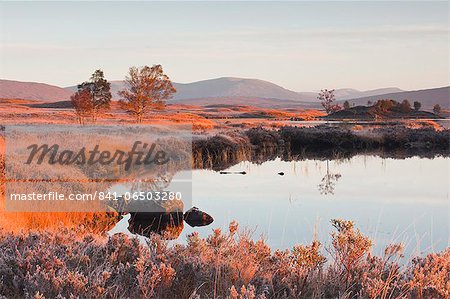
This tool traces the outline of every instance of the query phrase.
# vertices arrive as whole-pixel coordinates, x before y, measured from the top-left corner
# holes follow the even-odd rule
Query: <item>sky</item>
[[[124,78],[130,66],[162,64],[165,71],[174,82],[185,83],[220,77],[240,77],[266,80],[295,91],[312,91],[324,88],[352,88],[364,90],[388,87],[397,87],[407,90],[430,88],[450,85],[449,62],[450,27],[449,22],[449,2],[251,2],[0,2],[0,79],[42,82],[63,87],[77,84],[88,79],[95,69],[101,68],[109,80],[119,80]]]

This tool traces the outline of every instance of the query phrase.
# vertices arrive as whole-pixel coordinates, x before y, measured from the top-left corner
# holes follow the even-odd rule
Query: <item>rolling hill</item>
[[[225,78],[220,78],[189,83],[176,83],[175,87],[178,91],[173,100],[200,98],[240,97],[249,97],[273,99],[288,100],[302,100],[299,94],[267,81],[252,79],[244,79],[240,78],[224,77]]]
[[[223,77],[214,79],[200,81],[189,83],[173,83],[177,91],[172,100],[175,102],[180,102],[185,99],[188,104],[198,103],[211,104],[215,101],[216,102],[220,99],[224,99],[229,102],[238,99],[266,99],[265,104],[274,100],[283,100],[305,102],[317,102],[318,92],[297,92],[286,89],[280,86],[264,80],[229,77]],[[337,89],[335,92],[337,99],[348,99],[403,91],[397,88],[386,88],[366,91],[362,91],[346,88],[348,89]],[[125,87],[123,81],[111,81],[111,88],[114,100],[119,98],[117,92]],[[72,91],[76,91],[76,86],[73,86],[65,88]]]
[[[5,80],[1,79],[0,82],[0,98],[7,99],[17,98],[18,99],[35,100],[39,100],[47,102],[54,102],[64,100],[68,100],[72,94],[69,90],[55,86],[42,83],[30,82],[25,82],[9,80]]]
[[[173,83],[173,84],[177,91],[173,98],[174,101],[189,99],[214,99],[226,97],[229,98],[237,98],[235,97],[247,98],[251,97],[256,98],[261,98],[287,100],[301,100],[301,96],[297,93],[286,89],[277,85],[266,81],[255,79],[247,79],[227,77],[200,81],[189,83]],[[119,99],[117,92],[125,87],[124,81],[114,80],[116,81],[111,81],[111,89],[114,99]],[[67,90],[76,91],[76,86],[71,86],[66,88]]]
[[[338,89],[335,91],[335,95],[338,100],[345,100],[359,98],[365,97],[374,96],[390,93],[395,93],[402,92],[404,91],[400,89],[395,87],[390,87],[392,88],[382,88],[373,90],[361,91],[353,89]]]
[[[258,107],[265,108],[313,108],[315,103],[309,102],[305,102],[292,100],[280,99],[261,98],[255,97],[239,97],[227,97],[205,98],[197,98],[187,99],[171,100],[170,103],[177,104],[182,104],[200,106],[206,106],[218,104],[231,105],[241,105]]]
[[[392,93],[356,98],[349,100],[350,104],[361,105],[367,105],[368,101],[375,102],[380,99],[391,99],[400,102],[406,99],[412,104],[415,101],[419,101],[422,105],[422,109],[431,110],[435,104],[439,104],[443,108],[450,109],[450,86],[445,87],[428,89],[412,91],[408,91]]]
[[[321,107],[317,99],[318,92],[295,92],[266,81],[255,79],[248,79],[228,77],[219,78],[189,83],[173,83],[177,91],[170,103],[198,105],[203,106],[220,103],[239,105],[248,105],[264,107],[295,107],[314,108]],[[405,99],[422,102],[422,107],[429,110],[437,103],[443,108],[450,109],[450,87],[438,88],[414,91],[403,91],[397,88],[387,88],[365,91],[361,91],[349,88],[336,90],[335,94],[338,101],[348,100],[356,105],[367,105],[368,100],[373,102],[379,99],[393,99],[399,101]],[[17,98],[31,100],[38,100],[51,103],[70,99],[71,94],[78,88],[74,86],[63,88],[41,83],[0,80],[0,98]],[[111,81],[111,88],[113,95],[113,99],[119,100],[118,91],[124,88],[124,81]]]

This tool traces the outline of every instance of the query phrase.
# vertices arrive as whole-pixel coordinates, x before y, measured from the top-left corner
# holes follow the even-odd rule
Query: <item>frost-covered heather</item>
[[[145,245],[121,233],[110,237],[88,234],[81,235],[73,230],[66,229],[56,232],[32,232],[25,234],[0,233],[0,295],[11,298],[211,298],[448,298],[450,294],[450,250],[414,259],[404,266],[399,263],[402,253],[402,245],[393,244],[386,249],[383,256],[372,256],[370,252],[372,244],[371,240],[359,232],[350,221],[333,220],[332,243],[324,247],[318,242],[296,246],[290,250],[272,251],[263,240],[253,241],[247,231],[239,230],[236,223],[231,223],[228,232],[224,233],[217,229],[208,237],[204,239],[195,234],[188,235],[188,244],[169,246],[161,236],[153,235]]]

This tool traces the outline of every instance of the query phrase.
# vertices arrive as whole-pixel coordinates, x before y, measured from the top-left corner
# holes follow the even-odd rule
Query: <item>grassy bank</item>
[[[308,245],[297,245],[290,250],[272,251],[263,240],[253,241],[248,232],[239,230],[237,223],[231,223],[228,232],[222,232],[216,228],[208,238],[201,238],[195,233],[188,236],[186,245],[169,246],[161,236],[153,235],[145,245],[120,233],[109,237],[87,234],[81,235],[72,230],[63,229],[55,233],[43,232],[14,235],[5,233],[0,233],[0,295],[11,298],[238,298],[447,298],[450,294],[450,250],[411,260],[406,266],[399,263],[402,253],[402,244],[389,245],[382,256],[372,256],[371,251],[372,242],[355,228],[352,222],[340,220],[332,220],[334,231],[331,235],[331,244],[321,245],[317,240]]]
[[[293,127],[289,126],[274,130],[270,130],[262,128],[255,128],[244,131],[228,132],[205,138],[201,137],[193,141],[194,168],[202,168],[223,169],[244,160],[249,160],[255,162],[262,162],[279,157],[284,160],[348,158],[360,154],[374,154],[384,157],[402,158],[414,156],[427,157],[431,158],[438,155],[449,156],[450,152],[450,130],[436,130],[432,128],[424,128],[414,129],[401,126],[374,128],[370,130],[360,131],[325,125],[314,127]]]

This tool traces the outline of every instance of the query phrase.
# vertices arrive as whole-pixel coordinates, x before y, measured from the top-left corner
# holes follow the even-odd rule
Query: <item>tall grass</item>
[[[375,128],[367,132],[360,132],[340,127],[326,126],[322,125],[315,127],[285,127],[275,130],[270,130],[262,128],[254,128],[244,131],[226,132],[212,136],[197,138],[193,141],[193,167],[220,170],[227,168],[239,162],[246,160],[259,163],[279,157],[285,160],[322,159],[348,158],[360,154],[375,154],[383,157],[402,158],[414,156],[427,157],[431,158],[438,155],[445,156],[450,156],[450,130],[436,130],[432,128],[411,129],[402,126]]]

